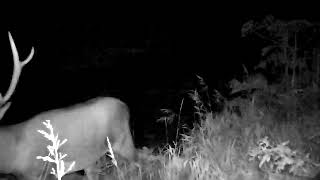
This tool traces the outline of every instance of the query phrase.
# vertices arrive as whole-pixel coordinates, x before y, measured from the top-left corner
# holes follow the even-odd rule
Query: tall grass
[[[224,110],[219,112],[214,112],[214,100],[205,101],[215,96],[210,95],[208,86],[206,86],[204,80],[200,79],[204,89],[190,91],[189,95],[193,102],[194,113],[190,119],[194,119],[194,126],[185,131],[186,127],[182,114],[187,101],[182,100],[177,113],[172,110],[162,110],[166,113],[158,122],[164,122],[166,128],[164,134],[169,137],[169,127],[173,125],[175,129],[174,142],[170,142],[167,136],[165,146],[158,146],[151,148],[143,148],[138,150],[138,161],[134,163],[119,163],[114,171],[105,171],[105,179],[111,176],[115,179],[128,180],[228,180],[262,180],[307,179],[315,176],[319,171],[320,150],[319,146],[320,114],[316,108],[308,105],[309,94],[299,94],[287,91],[277,91],[276,87],[262,86],[253,91],[242,88],[251,88],[251,84],[243,86],[243,83],[233,84],[235,91],[239,91],[239,84],[242,87],[241,91],[245,90],[245,96],[230,99],[219,97],[224,100]]]

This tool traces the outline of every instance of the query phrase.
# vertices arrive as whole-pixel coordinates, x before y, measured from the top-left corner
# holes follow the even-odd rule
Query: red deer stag
[[[126,159],[131,160],[135,160],[135,149],[129,127],[129,112],[127,107],[124,103],[117,99],[109,97],[99,97],[80,104],[65,108],[53,110],[41,113],[30,119],[21,123],[4,127],[0,127],[0,175],[10,174],[15,175],[18,179],[35,180],[39,178],[43,172],[46,163],[36,158],[38,156],[48,156],[47,145],[51,143],[46,139],[36,130],[45,129],[42,122],[46,120],[50,120],[55,132],[59,134],[59,139],[67,139],[67,142],[58,149],[62,152],[68,155],[64,160],[67,165],[75,160],[75,165],[69,173],[81,170],[85,170],[88,180],[97,179],[98,176],[91,170],[95,168],[95,164],[107,151],[106,137],[109,137],[114,152]],[[14,90],[19,78],[22,68],[31,60],[34,53],[33,47],[30,54],[23,62],[19,61],[18,53],[10,33],[9,38],[13,55],[14,66],[14,70],[11,82],[7,92],[4,96],[0,96],[0,120],[10,105],[9,100]]]

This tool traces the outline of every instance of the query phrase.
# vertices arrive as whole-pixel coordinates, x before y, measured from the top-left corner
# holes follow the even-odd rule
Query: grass
[[[297,94],[290,94],[293,92],[278,92],[272,94],[269,88],[249,94],[244,98],[238,98],[225,102],[225,110],[219,113],[215,113],[210,110],[197,91],[190,94],[194,102],[194,112],[199,121],[191,129],[172,144],[151,149],[145,148],[139,151],[140,157],[139,176],[132,176],[128,179],[153,179],[157,180],[190,179],[200,180],[204,179],[221,180],[238,180],[301,179],[310,179],[319,173],[319,162],[320,158],[319,139],[320,116],[317,109],[301,109],[309,107],[302,103],[308,102],[309,90],[305,89],[305,95]],[[167,110],[163,121],[167,127],[175,121],[179,121],[178,125],[183,123],[180,117],[181,112],[177,113]]]
[[[310,179],[319,173],[320,151],[319,145],[320,115],[315,107],[306,104],[315,97],[310,97],[309,89],[304,89],[305,94],[292,94],[292,92],[281,92],[271,93],[270,89],[275,87],[269,87],[260,91],[250,92],[244,97],[224,101],[225,107],[222,112],[211,112],[212,106],[202,100],[200,91],[191,91],[189,94],[194,103],[193,105],[194,111],[193,117],[196,123],[187,132],[179,130],[185,127],[185,119],[181,117],[184,101],[181,101],[178,114],[171,110],[163,110],[165,116],[159,119],[159,123],[163,122],[167,128],[165,133],[167,137],[169,128],[175,121],[177,126],[174,137],[175,141],[170,144],[168,136],[166,146],[156,146],[152,148],[146,148],[138,149],[138,161],[134,163],[128,163],[117,158],[118,164],[114,163],[107,167],[106,163],[102,164],[104,168],[104,179],[109,178],[125,180],[225,180],[259,180]],[[114,155],[110,160],[115,160]],[[204,95],[209,96],[207,91]]]

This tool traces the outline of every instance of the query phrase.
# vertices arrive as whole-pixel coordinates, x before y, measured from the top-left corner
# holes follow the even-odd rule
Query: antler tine
[[[14,63],[15,67],[21,66],[20,70],[21,68],[22,70],[22,67],[28,63],[32,58],[34,54],[34,47],[31,48],[31,52],[30,53],[26,59],[24,61],[20,62],[16,46],[15,45],[14,41],[10,32],[8,32],[9,38],[10,43],[13,56]]]
[[[19,79],[23,66],[30,62],[34,54],[34,48],[32,47],[31,51],[27,58],[23,61],[20,61],[16,46],[10,32],[8,32],[9,39],[13,56],[13,59],[14,63],[12,79],[9,87],[7,91],[3,97],[0,92],[0,120],[1,118],[1,114],[3,117],[4,112],[9,108],[10,104],[8,101],[12,95],[15,89]]]

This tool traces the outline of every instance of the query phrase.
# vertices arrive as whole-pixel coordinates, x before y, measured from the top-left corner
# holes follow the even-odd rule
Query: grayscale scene
[[[320,11],[318,6],[288,5],[244,5],[239,6],[210,5],[182,7],[162,8],[157,6],[136,8],[116,10],[111,7],[102,10],[90,9],[94,12],[71,9],[37,13],[6,14],[1,22],[0,33],[1,56],[0,63],[0,180],[199,180],[320,180]]]

